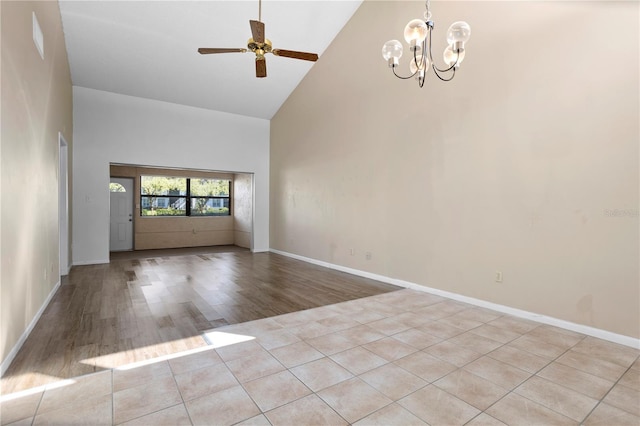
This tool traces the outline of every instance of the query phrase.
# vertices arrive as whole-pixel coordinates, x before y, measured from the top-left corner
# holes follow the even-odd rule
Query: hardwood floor
[[[243,249],[228,247],[224,248],[152,251],[148,252],[113,253],[110,264],[73,267],[1,381],[1,393],[6,394],[68,378],[207,345],[201,336],[203,331],[229,324],[244,322],[398,290],[395,286],[325,268],[271,253],[253,253]]]

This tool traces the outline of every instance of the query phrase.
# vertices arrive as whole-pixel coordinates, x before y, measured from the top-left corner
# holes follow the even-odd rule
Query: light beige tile
[[[451,373],[435,382],[434,385],[441,389],[446,391],[461,400],[481,410],[484,410],[508,393],[507,390],[487,380],[461,369]]]
[[[504,329],[521,334],[524,334],[541,325],[539,323],[528,320],[507,315],[498,318],[487,323],[490,325]]]
[[[584,422],[584,425],[589,426],[610,426],[614,425],[619,426],[638,426],[640,423],[640,417],[625,411],[604,403],[600,403]]]
[[[514,390],[518,394],[547,407],[555,411],[579,422],[583,420],[599,401],[585,395],[559,385],[537,376],[533,376]]]
[[[289,332],[295,335],[301,339],[305,340],[324,335],[332,332],[332,329],[317,322],[316,320],[312,322],[307,322],[300,325],[294,327],[288,328]]]
[[[514,393],[510,393],[495,404],[486,410],[487,414],[509,425],[543,425],[547,426],[556,425],[577,425],[577,422],[546,407],[533,401]]]
[[[231,425],[254,417],[260,414],[260,410],[241,386],[237,386],[207,395],[185,403],[189,415],[194,425]]]
[[[262,414],[259,415],[251,418],[236,424],[236,426],[272,426],[268,419]]]
[[[443,318],[437,321],[437,323],[452,326],[459,329],[466,331],[476,328],[484,324],[479,321],[475,321],[470,319],[462,318],[454,315],[447,317]]]
[[[80,377],[73,379],[71,384],[64,386],[60,386],[56,384],[48,386],[44,393],[42,400],[38,409],[39,414],[52,410],[58,409],[62,406],[72,403],[89,395],[96,397],[104,395],[110,395],[112,392],[112,372],[109,370]]]
[[[266,351],[256,340],[251,340],[216,348],[216,351],[223,361],[228,362],[240,358],[258,354]]]
[[[34,417],[30,417],[10,423],[6,424],[6,426],[32,426],[34,419]],[[5,425],[4,423],[1,424]]]
[[[248,382],[244,384],[245,389],[261,410],[265,412],[305,396],[312,392],[289,371],[285,371]]]
[[[417,329],[414,328],[395,334],[392,337],[417,349],[424,349],[428,347],[438,343],[442,341],[442,339],[438,337],[429,334]]]
[[[531,373],[535,373],[550,363],[549,359],[543,358],[528,352],[523,351],[507,345],[505,345],[487,354],[487,356],[506,363],[510,365]]]
[[[167,408],[182,402],[181,397],[173,377],[167,377],[148,382],[139,386],[132,387],[113,393],[113,401],[114,423],[120,423]]]
[[[628,412],[636,416],[640,416],[640,391],[630,388],[617,383],[605,398],[603,401],[608,404]]]
[[[138,386],[161,378],[170,377],[172,374],[171,370],[167,361],[158,362],[132,368],[117,368],[113,370],[113,391],[115,392],[129,388]]]
[[[293,374],[308,387],[315,392],[338,383],[345,380],[352,378],[353,376],[350,372],[329,358],[323,358],[289,369]]]
[[[376,312],[374,312],[364,309],[363,310],[353,313],[350,315],[352,319],[362,324],[366,324],[386,317]]]
[[[448,341],[443,341],[443,342],[433,345],[425,349],[424,352],[428,353],[451,364],[461,367],[477,359],[483,355],[470,349],[463,348]]]
[[[640,391],[640,370],[634,369],[629,369],[622,377],[619,382],[619,384],[623,385],[630,388]]]
[[[282,426],[297,425],[347,425],[348,423],[341,417],[337,413],[315,394],[313,394],[277,408],[266,413],[267,418],[273,426],[284,425]]]
[[[357,421],[393,402],[392,401],[369,385],[356,377],[327,388],[319,392],[318,395],[341,416],[350,423]]]
[[[367,326],[374,330],[387,336],[389,336],[400,332],[408,329],[411,327],[404,323],[397,321],[392,317],[368,323]]]
[[[565,350],[572,347],[585,338],[585,335],[556,327],[547,325],[542,325],[528,332],[527,335],[561,348],[565,349]]]
[[[391,337],[382,339],[363,345],[363,347],[388,361],[393,361],[399,359],[417,351],[417,349]]]
[[[464,426],[508,426],[502,422],[494,418],[483,412],[474,418]]]
[[[271,354],[282,363],[285,367],[289,368],[324,357],[323,354],[305,342],[300,342],[277,348],[270,351]]]
[[[183,400],[187,401],[232,387],[237,386],[238,382],[234,376],[229,370],[225,364],[218,364],[212,366],[190,371],[175,376],[175,380]]]
[[[485,323],[495,320],[501,317],[502,315],[501,313],[489,309],[477,307],[473,307],[455,314],[456,317],[480,322]]]
[[[632,348],[593,337],[587,336],[586,338],[574,346],[573,350],[595,358],[614,363],[624,367],[628,367],[634,363],[640,354],[640,352],[636,349]]]
[[[616,381],[623,375],[627,368],[624,367],[612,362],[596,358],[591,357],[580,352],[570,350],[557,359],[557,362],[577,369],[610,381]]]
[[[344,351],[331,356],[330,358],[355,375],[358,375],[387,363],[386,360],[361,347],[355,347],[355,348]]]
[[[421,308],[417,309],[413,312],[423,317],[432,321],[436,321],[446,317],[452,315],[452,313],[445,311],[440,305],[443,303],[437,303]]]
[[[364,373],[358,377],[385,395],[393,400],[399,399],[429,384],[424,380],[402,368],[392,364],[388,364]]]
[[[457,369],[457,366],[423,352],[417,352],[394,362],[394,364],[420,377],[428,382],[432,382]]]
[[[535,354],[536,355],[547,359],[552,360],[563,354],[566,350],[566,348],[559,347],[527,334],[520,337],[506,344],[511,347]]]
[[[43,392],[38,392],[30,394],[24,396],[6,400],[0,403],[0,423],[3,425],[27,418],[33,418],[39,405],[43,395]]]
[[[531,376],[531,374],[489,357],[485,356],[465,365],[464,369],[474,374],[492,382],[508,390],[512,390]]]
[[[387,337],[381,333],[374,330],[367,325],[363,325],[355,327],[335,333],[353,342],[358,345],[362,345]]]
[[[399,404],[430,425],[462,425],[480,413],[479,410],[459,399],[438,388],[433,385],[429,385],[398,401]]]
[[[432,321],[416,328],[422,331],[440,338],[444,339],[448,339],[452,337],[456,336],[465,332],[466,330],[458,328],[448,324],[443,323],[439,321]]]
[[[401,314],[400,314],[393,317],[394,320],[402,323],[412,328],[420,326],[423,326],[433,321],[424,316],[414,312],[406,312]]]
[[[257,336],[258,343],[266,349],[270,350],[302,341],[298,337],[288,331],[289,330],[283,329],[285,330],[276,330],[263,333]]]
[[[317,324],[318,323],[327,328],[330,332],[334,332],[339,331],[361,325],[362,324],[358,322],[346,315],[337,315],[330,317],[326,318],[317,320]]]
[[[481,336],[468,332],[456,336],[448,340],[449,343],[452,343],[467,349],[484,354],[492,351],[502,346],[503,343]]]
[[[354,341],[335,333],[331,333],[326,335],[321,336],[305,341],[319,351],[326,355],[331,355],[358,346]]]
[[[424,422],[403,407],[396,403],[394,403],[385,407],[354,423],[354,426],[405,426],[409,425],[422,426],[429,426]]]
[[[615,383],[556,362],[550,364],[545,368],[540,371],[537,375],[551,381],[596,399],[601,399],[613,386]]]
[[[59,425],[110,425],[113,423],[112,410],[112,401],[111,394],[90,398],[86,398],[77,400],[72,403],[62,406],[55,410],[50,410],[44,413],[36,415],[33,425],[44,425],[48,424]]]
[[[215,365],[220,364],[222,360],[214,349],[210,348],[208,350],[171,359],[168,361],[174,375],[181,374],[193,370]]]
[[[260,352],[258,354],[240,358],[228,362],[227,366],[231,372],[235,375],[238,380],[242,383],[262,377],[281,371],[285,369],[280,362],[273,357],[269,352]]]
[[[121,424],[123,426],[147,426],[151,425],[158,426],[191,426],[191,421],[184,405],[185,404],[179,404],[135,419]]]
[[[502,328],[487,324],[483,324],[483,325],[472,330],[470,332],[477,335],[481,336],[503,343],[507,343],[517,338],[521,337],[522,334]]]

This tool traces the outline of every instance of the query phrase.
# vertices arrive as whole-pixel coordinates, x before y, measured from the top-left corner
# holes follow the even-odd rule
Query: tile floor
[[[1,425],[79,424],[134,425],[219,425],[230,424],[253,425],[510,425],[531,424],[640,425],[640,351],[635,349],[412,290],[404,290],[211,330],[204,337],[211,345],[183,353],[97,373],[0,398]]]

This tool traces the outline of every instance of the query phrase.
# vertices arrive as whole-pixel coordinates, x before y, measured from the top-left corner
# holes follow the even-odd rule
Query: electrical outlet
[[[371,260],[372,256],[372,253],[370,252],[366,252],[365,255],[366,260]]]
[[[495,282],[500,283],[504,282],[503,281],[503,273],[500,271],[496,271],[495,274]]]
[[[354,248],[350,248],[350,255],[353,256],[355,255],[355,250]]]

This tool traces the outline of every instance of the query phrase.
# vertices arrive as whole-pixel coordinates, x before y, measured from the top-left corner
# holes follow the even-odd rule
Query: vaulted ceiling
[[[255,78],[255,56],[252,52],[200,55],[196,50],[201,47],[244,48],[251,34],[249,19],[258,20],[259,1],[78,1],[60,0],[60,6],[73,85],[243,115],[267,119],[272,117],[315,63],[267,54],[267,78]],[[265,0],[262,4],[262,20],[265,24],[265,34],[275,48],[318,53],[322,62],[322,54],[359,6],[363,0],[310,1],[306,0],[276,1]]]

